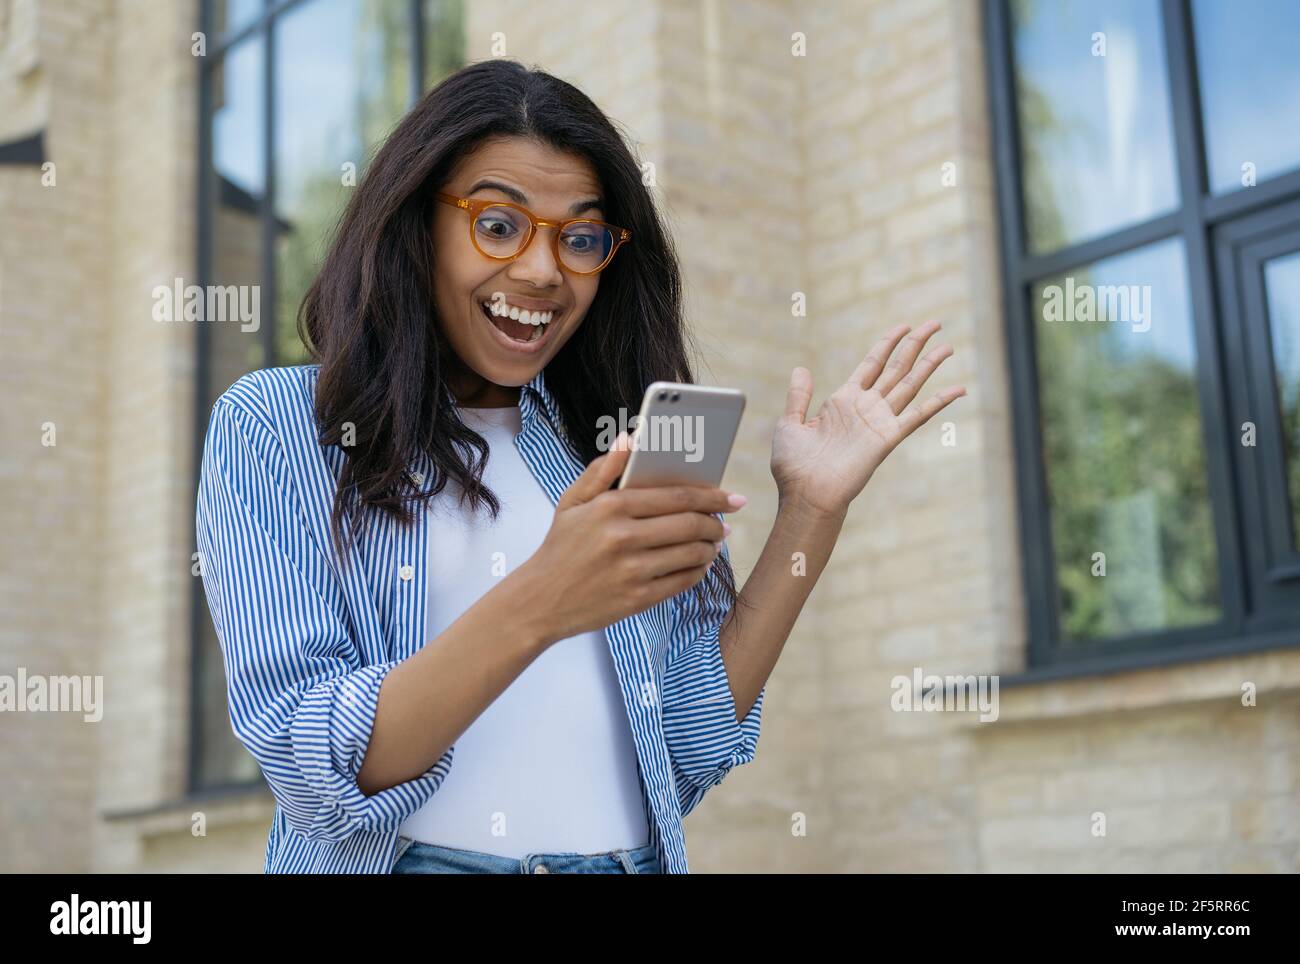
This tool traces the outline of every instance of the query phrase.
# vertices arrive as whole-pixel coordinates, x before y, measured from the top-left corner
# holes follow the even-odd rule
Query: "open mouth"
[[[533,346],[545,341],[549,333],[552,322],[563,312],[559,310],[544,312],[532,312],[509,309],[494,303],[480,303],[480,310],[491,325],[504,335],[511,342],[520,346]]]

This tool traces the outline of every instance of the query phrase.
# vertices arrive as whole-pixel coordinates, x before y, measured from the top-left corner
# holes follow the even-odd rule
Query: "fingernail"
[[[730,534],[732,530],[732,526],[724,521],[723,525],[724,531],[724,537]]]
[[[714,543],[716,552],[719,553],[721,552],[723,544],[722,542]]]
[[[739,508],[744,506],[747,502],[747,498],[740,494],[729,494],[728,501],[729,505],[734,508]]]

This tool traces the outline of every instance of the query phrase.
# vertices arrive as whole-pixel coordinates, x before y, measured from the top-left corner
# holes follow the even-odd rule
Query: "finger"
[[[695,542],[717,543],[723,540],[728,534],[724,524],[716,515],[700,512],[683,512],[632,520],[631,524],[632,542],[635,548],[641,549]]]
[[[628,488],[619,491],[618,496],[627,514],[637,518],[684,512],[726,513],[735,512],[738,508],[729,502],[730,494],[716,487],[686,485]]]
[[[649,584],[658,601],[670,598],[693,587],[707,575],[712,563],[689,569],[685,569],[665,575],[654,580]]]
[[[965,387],[958,386],[947,390],[929,398],[919,407],[915,406],[909,407],[899,415],[899,424],[904,437],[914,431],[957,398],[966,395]]]
[[[938,321],[930,321],[923,325],[902,342],[897,355],[889,360],[879,378],[873,386],[882,397],[887,395],[894,387],[911,369],[929,337],[941,327]]]
[[[590,501],[608,490],[615,480],[621,475],[630,453],[629,443],[626,432],[620,432],[610,450],[592,461],[562,495],[557,504],[557,510],[582,504]]]
[[[894,387],[885,398],[894,414],[899,414],[913,401],[920,389],[941,363],[954,353],[950,345],[942,345],[922,357],[911,370]]]
[[[642,559],[650,578],[655,579],[680,571],[710,564],[720,552],[713,542],[703,541],[697,541],[652,549],[645,552]]]
[[[902,324],[892,329],[876,343],[855,369],[850,379],[850,383],[862,389],[869,389],[875,382],[892,352],[902,338],[910,329],[910,325]]]
[[[811,372],[802,366],[797,366],[792,371],[790,385],[788,390],[784,415],[787,420],[793,420],[800,425],[805,421],[807,410],[811,400],[813,389],[813,380]]]

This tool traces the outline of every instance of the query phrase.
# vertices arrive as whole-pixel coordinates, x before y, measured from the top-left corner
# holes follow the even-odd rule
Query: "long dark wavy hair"
[[[464,67],[433,88],[408,112],[374,156],[343,213],[326,256],[299,309],[296,327],[320,369],[314,404],[322,445],[341,444],[349,422],[351,437],[332,510],[331,531],[341,562],[374,511],[409,525],[425,500],[454,479],[475,511],[486,506],[496,518],[500,503],[481,480],[490,448],[484,438],[461,422],[445,379],[455,369],[433,292],[437,252],[431,242],[434,199],[458,160],[488,137],[524,136],[587,159],[597,172],[609,221],[630,229],[632,239],[602,273],[596,295],[582,323],[545,369],[547,384],[565,423],[558,427],[586,465],[598,456],[599,417],[638,412],[645,387],[655,380],[694,382],[683,315],[681,275],[674,247],[659,217],[636,160],[608,117],[579,89],[547,73],[507,59],[492,59]],[[728,559],[720,554],[693,592],[696,603],[720,605],[738,616],[735,577]],[[435,473],[429,492],[419,493],[407,475],[411,459],[423,451],[432,461]]]

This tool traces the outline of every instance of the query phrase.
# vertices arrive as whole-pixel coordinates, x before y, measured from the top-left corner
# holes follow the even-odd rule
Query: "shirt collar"
[[[521,419],[525,430],[536,417],[538,410],[542,412],[557,432],[563,424],[556,401],[546,385],[543,368],[528,382],[521,388],[520,399]]]

